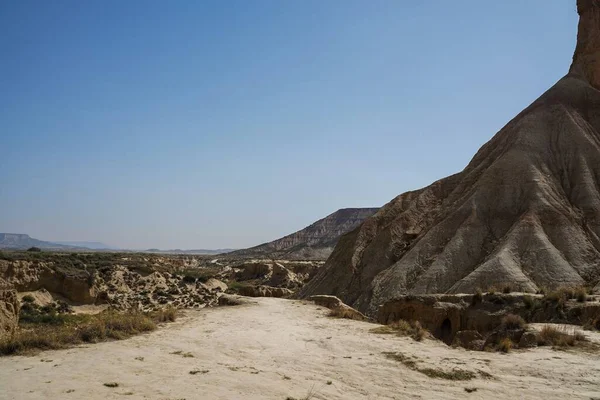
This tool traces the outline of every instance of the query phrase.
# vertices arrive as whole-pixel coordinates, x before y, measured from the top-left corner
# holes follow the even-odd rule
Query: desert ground
[[[451,348],[435,340],[415,341],[411,338],[370,333],[376,325],[366,322],[330,318],[327,310],[305,301],[257,297],[240,306],[188,310],[174,323],[165,325],[155,332],[120,341],[102,343],[65,350],[41,352],[33,356],[0,357],[0,399],[188,399],[374,399],[412,399],[416,398],[461,399],[517,398],[524,399],[600,399],[600,357],[580,350],[560,351],[544,348],[512,352],[508,354],[479,352]],[[451,373],[466,372],[465,380],[435,378],[421,372],[427,369]],[[116,382],[116,387],[104,386]]]

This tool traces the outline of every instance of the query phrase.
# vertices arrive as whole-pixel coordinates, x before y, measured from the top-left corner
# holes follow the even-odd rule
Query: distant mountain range
[[[380,208],[346,208],[337,211],[303,229],[279,239],[247,249],[230,252],[227,256],[252,257],[265,257],[287,259],[324,260],[329,257],[341,236],[355,229],[367,218],[375,214]]]
[[[39,240],[31,237],[26,234],[0,233],[0,249],[27,249],[31,247],[37,247],[41,249],[55,250],[84,249],[84,247],[68,245]]]
[[[0,249],[23,250],[33,247],[37,247],[44,250],[61,251],[83,251],[90,250],[99,251],[103,250],[110,251],[122,251],[127,252],[136,250],[121,249],[100,242],[90,241],[55,241],[57,242],[44,241],[33,238],[26,234],[0,233]],[[217,249],[213,250],[203,249],[184,250],[178,249],[169,250],[151,249],[141,251],[144,252],[162,254],[179,254],[202,255],[223,254],[233,251],[233,249]]]

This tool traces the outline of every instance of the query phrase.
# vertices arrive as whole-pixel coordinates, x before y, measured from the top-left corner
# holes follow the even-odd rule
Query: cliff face
[[[269,257],[281,259],[326,259],[331,253],[340,236],[356,228],[368,217],[374,214],[379,209],[375,208],[350,208],[339,210],[301,230],[277,240],[251,248],[237,251],[227,254],[232,256],[251,257]]]
[[[380,304],[400,295],[423,293],[463,293],[493,286],[511,285],[513,289],[531,292],[543,286],[549,287],[586,284],[600,288],[600,93],[600,75],[597,60],[600,41],[600,6],[598,1],[578,1],[581,18],[577,46],[571,72],[509,123],[478,151],[465,170],[420,190],[399,195],[357,229],[342,237],[325,266],[303,290],[302,295],[331,294],[342,298],[347,304],[373,315]]]

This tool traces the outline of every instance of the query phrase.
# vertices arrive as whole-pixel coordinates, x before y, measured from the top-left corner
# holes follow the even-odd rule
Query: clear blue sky
[[[381,0],[97,1],[18,1],[0,2],[0,232],[26,233],[43,240],[96,240],[127,248],[198,248],[247,247],[290,233],[340,208],[380,206],[402,192],[415,189],[463,169],[481,145],[491,138],[502,126],[567,72],[575,45],[577,17],[574,0],[428,1]]]

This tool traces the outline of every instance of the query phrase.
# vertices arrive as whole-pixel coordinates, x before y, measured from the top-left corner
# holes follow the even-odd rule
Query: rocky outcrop
[[[227,254],[227,256],[242,257],[268,257],[280,259],[326,260],[341,236],[357,227],[368,217],[374,214],[379,209],[375,208],[349,208],[339,210],[301,230],[277,240],[247,249],[235,251]]]
[[[52,293],[58,294],[74,303],[89,304],[94,302],[98,293],[97,289],[94,285],[95,275],[84,270],[68,270],[64,268],[56,267],[51,263],[26,261],[22,260],[12,261],[0,260],[0,276],[12,285],[20,292],[36,291],[41,289],[45,289]]]
[[[251,281],[255,284],[293,289],[297,289],[303,286],[314,274],[320,265],[316,262],[293,262],[281,261],[287,263],[273,262],[251,261],[233,266],[234,273],[233,278],[240,282]]]
[[[598,52],[600,39],[600,7],[596,0],[578,2],[581,19],[577,46],[571,71],[486,143],[462,172],[440,180],[423,189],[403,194],[394,199],[356,229],[341,238],[325,266],[301,292],[303,297],[319,294],[336,295],[348,304],[370,315],[377,313],[378,306],[401,295],[428,293],[473,293],[476,289],[509,284],[515,290],[534,292],[543,287],[587,285],[598,288],[600,277],[600,104]]]
[[[6,282],[0,279],[0,339],[11,335],[17,330],[20,306],[17,294],[17,291]]]
[[[415,295],[401,296],[385,303],[379,308],[377,319],[379,323],[389,324],[399,320],[418,321],[437,338],[449,344],[456,341],[468,349],[483,343],[471,344],[472,340],[481,340],[472,333],[489,334],[497,330],[502,324],[503,318],[509,314],[520,316],[528,322],[547,323],[545,322],[585,325],[600,318],[600,298],[590,298],[588,302],[566,301],[558,301],[539,295],[513,294],[493,294],[487,293],[480,298],[476,295]],[[513,332],[515,336],[510,339],[519,344],[523,332]],[[493,337],[488,336],[487,341],[495,341]]]

